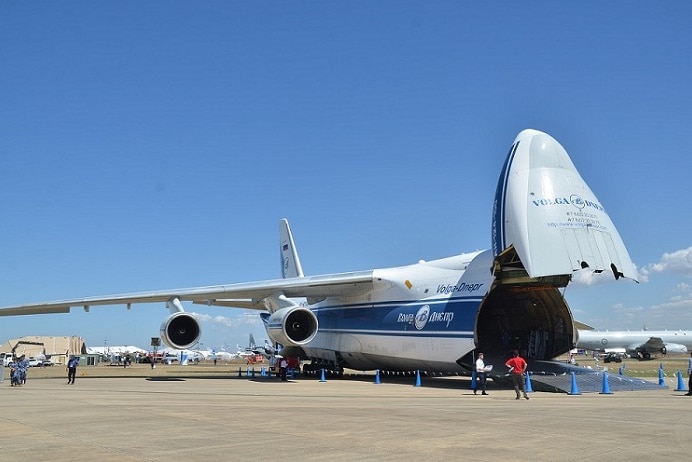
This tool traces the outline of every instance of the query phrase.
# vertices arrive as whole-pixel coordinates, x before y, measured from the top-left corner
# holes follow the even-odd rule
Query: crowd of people
[[[25,353],[6,364],[9,369],[10,386],[14,387],[18,387],[26,384],[27,378],[27,372],[31,364]],[[72,356],[68,362],[66,368],[68,375],[68,384],[74,384],[74,380],[76,375],[76,369],[79,363],[79,356]],[[0,361],[0,383],[4,381],[5,375],[5,369],[4,362]]]
[[[17,360],[9,364],[10,370],[10,374],[11,386],[21,386],[26,383],[26,377],[27,371],[30,365],[29,361],[23,353]]]

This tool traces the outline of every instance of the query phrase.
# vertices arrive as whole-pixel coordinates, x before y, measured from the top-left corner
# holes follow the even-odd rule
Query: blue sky
[[[321,2],[3,2],[0,6],[0,216],[0,306],[87,296],[279,278],[278,219],[289,217],[306,274],[317,274],[396,266],[490,247],[491,201],[505,153],[520,130],[531,127],[551,133],[566,149],[579,170],[609,212],[641,274],[641,283],[572,284],[565,293],[576,318],[602,329],[692,329],[692,251],[688,136],[692,121],[690,3],[579,2]],[[146,346],[168,312],[161,305],[93,308],[90,313],[0,318],[0,342],[24,335],[80,335],[92,346],[126,344]],[[203,316],[203,346],[246,345],[249,332],[260,342],[266,337],[257,316],[243,310],[191,307]]]

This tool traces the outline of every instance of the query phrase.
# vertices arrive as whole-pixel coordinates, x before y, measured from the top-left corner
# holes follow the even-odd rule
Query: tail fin
[[[282,277],[284,278],[303,277],[304,275],[289,225],[288,220],[284,218],[280,220],[279,224],[280,242],[281,264]]]

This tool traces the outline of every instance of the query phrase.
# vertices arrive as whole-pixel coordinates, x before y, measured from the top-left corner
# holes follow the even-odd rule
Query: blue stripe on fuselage
[[[481,297],[456,297],[451,298],[409,301],[393,301],[354,305],[318,307],[313,310],[318,319],[320,332],[330,332],[387,335],[411,335],[425,337],[473,336],[475,317],[482,299]]]

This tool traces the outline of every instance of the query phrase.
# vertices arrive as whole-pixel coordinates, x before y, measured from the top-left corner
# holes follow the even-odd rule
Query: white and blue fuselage
[[[356,369],[432,370],[437,371],[458,370],[457,360],[474,347],[474,326],[478,309],[493,279],[489,269],[492,265],[492,257],[489,250],[401,267],[373,270],[373,289],[364,300],[360,297],[353,300],[326,300],[311,308],[319,320],[319,329],[314,339],[304,347],[307,356],[345,364]]]

